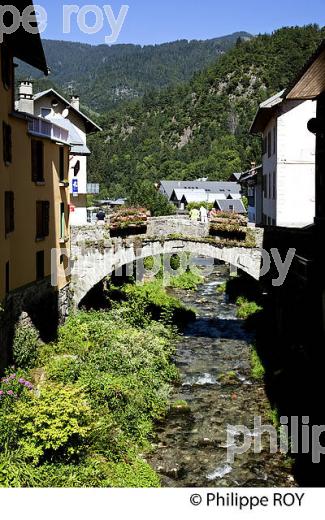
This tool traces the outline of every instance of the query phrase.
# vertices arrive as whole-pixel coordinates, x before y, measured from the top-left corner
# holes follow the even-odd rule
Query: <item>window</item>
[[[59,149],[59,178],[61,182],[64,181],[65,177],[65,151],[63,146],[60,146]]]
[[[1,47],[1,69],[2,81],[4,86],[7,90],[11,87],[12,81],[12,73],[11,58],[8,49],[6,45],[2,44]]]
[[[268,157],[270,158],[272,154],[272,134],[270,131],[268,134]]]
[[[44,183],[44,142],[36,140],[32,140],[31,143],[32,165],[32,181],[36,183]]]
[[[6,294],[8,294],[10,290],[10,263],[8,262],[6,262],[5,269],[5,290]]]
[[[233,212],[234,210],[234,206],[233,205],[229,205],[229,210]]]
[[[10,233],[14,231],[14,193],[10,191],[7,192],[5,192],[5,234],[6,236]]]
[[[38,251],[36,254],[36,280],[41,280],[44,278],[45,274],[45,265],[44,258],[45,260],[44,251]]]
[[[3,123],[3,159],[5,164],[8,165],[12,162],[12,131],[11,126],[4,122]]]
[[[37,201],[36,204],[36,239],[41,240],[49,235],[49,209],[50,205],[48,201]]]
[[[49,108],[41,108],[41,115],[44,119],[45,118],[49,115],[51,114],[52,110]]]
[[[65,207],[64,203],[60,203],[60,236],[61,240],[65,239]]]

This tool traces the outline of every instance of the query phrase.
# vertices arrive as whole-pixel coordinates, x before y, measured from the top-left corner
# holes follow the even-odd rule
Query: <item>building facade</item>
[[[15,34],[6,38],[0,46],[0,184],[0,309],[0,366],[5,366],[10,358],[10,346],[13,337],[15,325],[22,315],[28,315],[35,324],[43,320],[39,325],[45,333],[47,319],[49,325],[59,318],[59,301],[62,294],[68,291],[69,278],[65,270],[69,255],[69,190],[60,181],[61,176],[66,176],[69,168],[69,135],[65,129],[41,118],[36,118],[24,112],[15,112],[14,97],[14,57],[19,58],[45,72],[47,71],[46,63],[39,35],[32,35],[21,29]],[[54,270],[57,274],[56,284],[52,285],[50,277]],[[22,8],[20,1],[18,8]]]
[[[262,187],[263,171],[262,166],[257,166],[252,165],[252,168],[248,171],[241,174],[239,181],[242,187],[242,194],[247,197],[248,205],[247,211],[248,217],[249,224],[262,225]]]
[[[261,104],[250,131],[254,134],[263,134],[263,171],[262,194],[262,221],[264,225],[301,228],[312,223],[315,215],[315,138],[307,129],[307,123],[316,113],[316,104],[313,100],[303,101],[287,100],[283,91]]]
[[[69,161],[69,170],[64,181],[69,182],[71,202],[70,207],[70,225],[83,225],[87,224],[87,194],[94,194],[92,189],[90,189],[87,180],[87,163],[90,151],[87,145],[87,135],[102,129],[84,114],[80,110],[80,101],[78,96],[73,95],[69,102],[53,89],[48,90],[34,95],[32,83],[27,81],[20,84],[18,106],[20,111],[26,111],[38,117],[42,117],[53,123],[64,127],[69,133],[69,138],[71,145]]]
[[[159,188],[160,193],[167,197],[169,201],[175,205],[178,209],[182,210],[186,209],[187,205],[191,203],[208,203],[214,205],[217,200],[225,200],[229,199],[234,200],[241,200],[241,185],[237,182],[209,181],[161,181]]]

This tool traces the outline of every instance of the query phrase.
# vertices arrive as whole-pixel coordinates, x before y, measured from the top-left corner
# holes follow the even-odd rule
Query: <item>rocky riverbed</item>
[[[254,417],[261,417],[264,424],[272,424],[269,405],[263,383],[252,381],[250,364],[252,335],[245,329],[244,322],[236,318],[236,307],[228,302],[226,296],[217,292],[217,287],[226,281],[229,273],[225,266],[216,266],[212,275],[195,292],[173,291],[183,302],[195,308],[198,314],[197,320],[189,324],[179,342],[175,361],[181,373],[181,384],[172,392],[170,412],[166,420],[157,427],[157,443],[149,461],[159,474],[164,487],[252,487],[295,486],[288,459],[279,453],[270,454],[268,437],[264,436],[262,453],[253,453],[254,434],[251,433],[252,448],[237,457],[232,463],[227,460],[228,447],[227,428],[236,444],[241,444],[243,440],[240,436],[237,425],[245,425],[252,433],[254,426]]]

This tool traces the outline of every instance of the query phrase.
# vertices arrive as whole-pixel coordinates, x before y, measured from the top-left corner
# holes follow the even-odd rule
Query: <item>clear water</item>
[[[149,461],[161,477],[162,485],[166,487],[235,487],[294,486],[295,482],[282,454],[269,454],[267,437],[263,440],[263,452],[256,454],[251,450],[237,457],[233,463],[227,462],[227,428],[232,425],[235,442],[241,440],[235,425],[245,425],[252,431],[254,423],[254,416],[262,416],[264,424],[271,424],[267,416],[269,408],[263,385],[250,380],[250,344],[253,338],[245,329],[243,322],[237,319],[235,306],[227,302],[224,296],[217,293],[216,288],[228,278],[228,269],[224,266],[218,266],[206,282],[194,292],[173,291],[183,302],[197,309],[198,316],[196,321],[188,325],[178,345],[176,363],[181,373],[181,384],[174,389],[171,401],[175,403],[180,400],[188,402],[188,408],[172,408],[166,420],[157,427],[157,443]]]

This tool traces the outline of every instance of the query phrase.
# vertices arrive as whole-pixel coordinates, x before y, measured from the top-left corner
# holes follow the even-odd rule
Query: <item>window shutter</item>
[[[12,162],[12,131],[11,126],[3,122],[3,159],[6,165],[7,164]]]
[[[43,202],[43,226],[44,237],[49,236],[49,230],[50,210],[50,204],[48,201],[44,201],[46,202]]]
[[[59,148],[59,177],[60,181],[64,181],[65,177],[65,163],[64,159],[65,159],[64,149],[61,145]]]
[[[14,193],[12,192],[5,192],[5,235],[6,235],[14,231]]]
[[[36,238],[42,238],[43,234],[42,225],[42,202],[38,201],[36,203]]]
[[[32,166],[32,182],[44,182],[44,146],[42,141],[31,140],[31,152],[32,160],[31,158]]]
[[[12,129],[10,125],[6,125],[7,139],[6,137],[7,145],[7,149],[6,153],[7,157],[7,162],[10,163],[12,162]]]
[[[33,182],[37,182],[37,142],[33,140],[31,142],[31,146],[32,164],[32,180]]]
[[[9,203],[8,192],[6,192],[5,195],[5,234],[6,236],[9,232],[10,226],[10,214]]]
[[[8,48],[5,44],[1,44],[1,70],[2,80],[3,84],[6,89],[9,89],[11,85],[11,59],[9,53]]]
[[[12,192],[10,192],[10,197],[9,195],[10,203],[10,216],[9,214],[10,222],[10,232],[13,232],[15,227],[14,216],[14,193]]]

